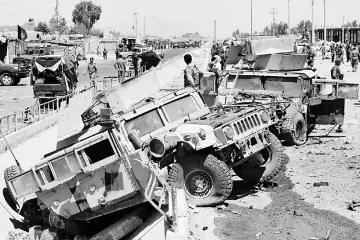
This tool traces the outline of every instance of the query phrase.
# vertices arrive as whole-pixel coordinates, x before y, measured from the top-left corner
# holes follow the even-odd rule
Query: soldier
[[[335,64],[334,66],[331,70],[331,77],[332,79],[343,80],[344,75],[341,72],[340,66],[342,61],[342,60],[338,58],[335,60]],[[339,125],[338,129],[335,131],[339,133],[343,132],[342,127],[342,125]]]
[[[119,57],[119,49],[117,47],[115,51],[116,59],[116,61]]]
[[[118,80],[120,84],[123,82],[125,75],[126,67],[126,63],[121,54],[119,54],[119,57],[114,65],[115,69],[119,70],[118,71]]]
[[[95,86],[96,88],[95,78],[97,74],[97,67],[95,63],[94,64],[94,59],[92,56],[90,59],[90,62],[87,67],[84,73],[84,76],[88,70],[89,74],[90,82],[90,86]]]
[[[352,50],[350,54],[351,64],[353,70],[351,71],[356,72],[357,72],[358,65],[359,61],[360,54],[358,50],[353,46]]]
[[[187,66],[184,71],[184,87],[191,87],[196,88],[199,86],[200,80],[203,74],[202,73],[196,66],[192,64],[192,57],[189,53],[184,56],[184,60],[187,65]]]
[[[136,77],[138,74],[138,62],[139,58],[137,53],[134,51],[132,54],[132,62],[134,67],[135,75]]]
[[[104,48],[103,53],[103,57],[106,61],[107,57],[107,51],[105,47]]]

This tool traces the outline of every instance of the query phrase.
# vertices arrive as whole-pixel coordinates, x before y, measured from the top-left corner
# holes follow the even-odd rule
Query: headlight
[[[263,123],[267,123],[269,120],[269,116],[267,112],[265,111],[261,111],[260,113],[260,117]]]
[[[228,140],[232,140],[233,139],[235,134],[233,128],[232,128],[229,126],[225,126],[223,129],[225,135]]]
[[[205,140],[206,138],[206,131],[204,129],[200,129],[199,134],[198,132],[198,136],[199,136],[201,140]]]
[[[160,140],[155,138],[151,140],[149,145],[151,154],[155,157],[162,157],[165,153],[165,146],[163,142]]]

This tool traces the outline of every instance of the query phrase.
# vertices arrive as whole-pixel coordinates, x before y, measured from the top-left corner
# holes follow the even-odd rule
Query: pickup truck
[[[29,74],[25,66],[23,66],[16,64],[4,64],[0,62],[0,81],[1,85],[6,86],[12,86],[16,85],[20,82],[21,78],[25,78],[29,76]]]

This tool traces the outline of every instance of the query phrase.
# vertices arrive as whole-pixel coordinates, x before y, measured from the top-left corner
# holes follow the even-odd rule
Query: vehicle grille
[[[267,124],[263,124],[261,120],[259,115],[256,113],[252,113],[254,114],[251,114],[239,119],[231,124],[231,125],[235,131],[236,136],[244,136],[244,134],[251,134],[265,127],[266,125]]]

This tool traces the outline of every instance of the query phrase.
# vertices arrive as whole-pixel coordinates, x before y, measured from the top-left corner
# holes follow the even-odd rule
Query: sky
[[[218,1],[210,0],[135,0],[128,1],[115,0],[93,0],[92,2],[102,7],[102,14],[99,21],[95,24],[95,28],[102,28],[105,32],[116,30],[124,34],[136,34],[132,28],[135,24],[135,12],[137,12],[138,34],[144,34],[144,16],[146,16],[146,34],[169,37],[181,35],[190,32],[198,32],[204,36],[214,36],[214,21],[216,20],[217,32],[217,38],[224,38],[230,36],[237,28],[241,32],[250,32],[251,22],[251,0],[222,0]],[[34,18],[35,22],[44,21],[48,22],[54,12],[56,0],[0,0],[0,25],[11,25],[22,24],[27,21],[30,17]],[[288,22],[288,0],[253,0],[253,31],[262,31],[266,25],[271,24],[273,6],[275,10],[275,22]],[[345,14],[345,22],[356,20],[360,23],[360,0],[326,0],[326,25],[341,26]],[[311,20],[311,0],[290,0],[290,27],[294,27],[300,20]],[[67,21],[72,26],[72,12],[75,6],[81,0],[59,0],[59,12]],[[315,0],[314,7],[314,25],[320,27],[324,22],[324,0]]]

